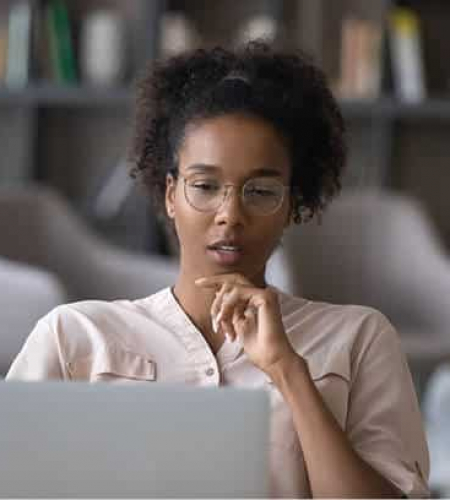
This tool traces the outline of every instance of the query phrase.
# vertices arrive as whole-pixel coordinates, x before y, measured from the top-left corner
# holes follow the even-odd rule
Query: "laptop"
[[[268,497],[269,401],[267,393],[262,389],[213,388],[157,384],[127,384],[68,382],[26,382],[9,381],[0,383],[0,497],[78,497],[141,498]]]

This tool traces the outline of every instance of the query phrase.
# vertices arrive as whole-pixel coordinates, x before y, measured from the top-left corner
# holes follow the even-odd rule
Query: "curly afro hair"
[[[346,158],[345,130],[342,114],[328,86],[324,73],[304,54],[299,51],[286,53],[278,51],[263,41],[253,41],[235,51],[222,48],[198,49],[164,60],[153,62],[146,70],[137,84],[135,127],[129,158],[131,165],[130,175],[141,182],[158,210],[158,215],[165,214],[164,199],[167,173],[177,174],[177,152],[187,125],[194,121],[211,118],[230,113],[243,113],[262,118],[270,122],[286,141],[290,150],[292,169],[291,183],[292,219],[297,223],[311,219],[315,214],[319,216],[329,202],[341,189],[341,177]]]

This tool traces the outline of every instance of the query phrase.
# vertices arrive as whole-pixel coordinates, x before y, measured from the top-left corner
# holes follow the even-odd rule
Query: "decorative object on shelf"
[[[381,90],[382,68],[382,46],[383,30],[380,24],[373,21],[365,20],[352,17],[347,17],[342,21],[341,37],[340,78],[337,87],[337,94],[343,98],[365,98],[371,99],[379,97]]]
[[[15,88],[25,87],[28,83],[29,77],[31,43],[31,28],[32,10],[29,1],[22,1],[12,5],[9,14],[7,48],[7,56],[5,82],[8,87]]]
[[[201,45],[201,37],[193,23],[184,13],[177,11],[169,11],[164,13],[161,20],[160,37],[160,53],[163,58],[170,57],[186,51],[191,50]]]
[[[124,206],[134,187],[134,181],[128,174],[127,163],[126,158],[120,158],[116,165],[108,173],[98,190],[92,203],[92,213],[96,218],[104,220],[112,219],[120,214]]]
[[[423,56],[422,45],[422,36],[419,16],[412,9],[405,7],[394,7],[391,12],[389,18],[389,30],[390,52],[392,64],[392,71],[396,95],[399,99],[410,102],[421,102],[426,96],[426,89]]]
[[[244,21],[238,29],[233,42],[237,45],[244,45],[250,41],[256,39],[263,39],[270,43],[274,43],[278,37],[280,29],[279,24],[274,17],[267,14],[257,14]]]
[[[94,86],[118,86],[123,82],[126,70],[127,50],[127,31],[125,18],[113,9],[92,11],[83,21],[80,38],[80,68],[83,80],[87,83]]]

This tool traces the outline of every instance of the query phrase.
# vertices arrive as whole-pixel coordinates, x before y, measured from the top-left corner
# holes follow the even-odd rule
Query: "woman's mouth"
[[[238,264],[242,257],[243,252],[241,248],[237,246],[233,245],[212,245],[207,248],[208,255],[210,255],[215,262],[221,265],[231,266]]]

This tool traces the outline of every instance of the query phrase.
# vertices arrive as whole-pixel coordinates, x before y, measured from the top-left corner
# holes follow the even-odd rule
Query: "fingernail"
[[[218,324],[217,320],[213,317],[212,318],[212,325],[214,333],[217,333],[218,331]]]

